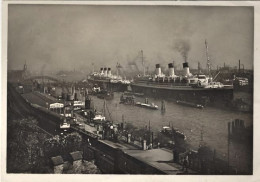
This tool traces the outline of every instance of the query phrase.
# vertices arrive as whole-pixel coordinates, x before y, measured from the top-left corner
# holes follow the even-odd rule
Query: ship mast
[[[198,74],[201,74],[201,71],[200,62],[198,62]]]
[[[143,76],[145,76],[145,68],[144,61],[143,50],[141,50],[141,56],[143,69]]]
[[[211,73],[210,60],[208,54],[208,47],[207,40],[205,40],[206,52],[207,61],[208,73],[209,77],[211,77]]]

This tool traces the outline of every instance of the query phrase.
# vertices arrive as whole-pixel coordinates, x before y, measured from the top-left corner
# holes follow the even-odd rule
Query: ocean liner
[[[114,91],[123,91],[127,90],[127,86],[131,83],[130,80],[124,79],[118,74],[118,70],[120,66],[121,65],[117,64],[117,74],[115,75],[112,74],[111,69],[112,68],[100,68],[100,72],[94,72],[88,76],[88,82],[94,84],[95,84],[107,90]]]
[[[189,66],[187,60],[183,64],[183,69],[181,75],[175,75],[175,72],[173,63],[168,63],[168,74],[164,74],[161,70],[160,64],[156,64],[155,73],[154,75],[137,75],[131,85],[133,92],[140,92],[153,97],[158,98],[162,97],[169,99],[185,101],[192,101],[192,102],[205,105],[207,103],[227,103],[233,99],[233,85],[224,85],[219,82],[215,82],[211,75],[209,58],[207,52],[208,75],[203,74],[199,74],[193,75],[190,71]],[[206,46],[207,49],[207,42],[205,42]]]

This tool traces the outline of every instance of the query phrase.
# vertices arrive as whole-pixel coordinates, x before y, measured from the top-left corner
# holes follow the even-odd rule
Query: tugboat
[[[164,126],[160,132],[164,135],[171,138],[177,138],[181,139],[186,140],[186,137],[183,132],[181,132],[176,128],[171,128],[167,126]]]
[[[150,104],[149,105],[148,100],[146,97],[145,102],[146,103],[139,102],[135,102],[135,97],[133,95],[129,96],[125,96],[123,93],[120,98],[120,104],[133,105],[140,107],[151,109],[156,110],[158,110],[159,107],[153,103]]]
[[[148,98],[145,98],[145,103],[137,102],[134,104],[137,106],[146,108],[151,109],[157,110],[159,107],[153,103],[149,104],[148,102]]]
[[[202,109],[205,107],[203,105],[190,102],[185,101],[177,100],[176,103],[179,104],[183,105],[197,108]]]
[[[132,95],[128,95],[122,94],[120,98],[120,104],[133,105],[135,104],[135,97]]]
[[[148,108],[149,109],[158,110],[158,106],[153,103],[150,104],[146,103],[136,102],[136,104],[134,105],[141,107]]]
[[[144,93],[140,93],[128,91],[125,91],[124,94],[127,95],[131,95],[139,97],[143,97],[144,95]]]
[[[104,91],[99,91],[101,92],[97,93],[97,97],[101,99],[103,99],[110,100],[114,98],[114,93],[112,92],[107,91],[103,90]]]

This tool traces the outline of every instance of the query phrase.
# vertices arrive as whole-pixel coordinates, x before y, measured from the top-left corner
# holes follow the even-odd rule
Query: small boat
[[[103,99],[110,100],[114,98],[114,93],[113,92],[103,91],[97,94],[97,96],[98,98]]]
[[[135,97],[132,95],[128,95],[122,94],[120,98],[120,104],[133,105],[135,104]]]
[[[158,108],[158,106],[153,103],[150,104],[146,103],[136,102],[135,105],[137,106],[146,108],[151,109],[157,110]]]
[[[172,138],[172,137],[181,139],[186,140],[186,137],[183,132],[180,131],[176,128],[171,128],[167,126],[164,126],[160,132],[164,135],[168,137]]]
[[[144,93],[140,93],[129,91],[125,91],[124,94],[127,95],[131,95],[139,97],[143,97],[144,95]]]
[[[62,122],[64,123],[60,124],[60,129],[69,129],[70,128],[70,124],[66,122]]]
[[[179,104],[183,105],[197,108],[202,109],[205,107],[203,105],[190,102],[185,101],[177,100],[176,103]]]
[[[94,118],[93,117],[93,121],[97,122],[106,121],[106,119],[103,115],[99,114],[96,114]]]

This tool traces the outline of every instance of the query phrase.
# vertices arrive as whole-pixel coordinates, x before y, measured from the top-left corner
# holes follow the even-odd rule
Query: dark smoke
[[[187,62],[188,56],[188,54],[190,50],[190,45],[189,41],[185,40],[177,40],[176,42],[175,40],[174,49],[174,50],[178,51],[181,55],[183,58],[185,62]]]

